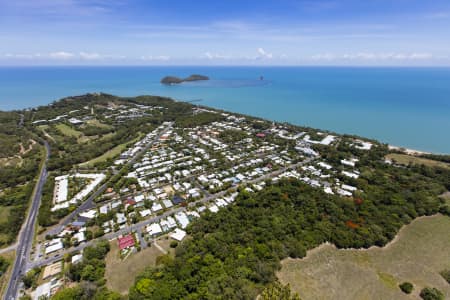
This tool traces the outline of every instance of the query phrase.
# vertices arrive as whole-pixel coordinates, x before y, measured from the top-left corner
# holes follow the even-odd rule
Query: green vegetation
[[[278,282],[276,282],[272,284],[265,288],[258,299],[265,300],[300,300],[300,298],[297,293],[292,293],[289,285],[284,286]]]
[[[140,136],[133,140],[129,142],[128,142],[118,145],[104,153],[102,155],[91,160],[80,164],[80,166],[93,166],[107,161],[112,159],[116,157],[125,150],[128,146],[137,141],[140,137]]]
[[[22,277],[22,280],[26,289],[31,288],[35,288],[37,287],[38,279],[41,273],[42,269],[40,268],[34,268],[26,273],[26,275]]]
[[[51,300],[122,300],[123,298],[122,296],[116,293],[107,290],[103,288],[101,289],[97,289],[89,283],[82,283],[74,287],[65,288],[60,290],[54,295],[51,298]]]
[[[10,261],[9,261],[3,257],[0,256],[0,278],[4,275],[6,271],[10,264]]]
[[[156,266],[157,258],[165,254],[156,247],[152,246],[146,248],[128,257],[124,260],[122,260],[120,255],[117,242],[111,242],[111,249],[106,258],[106,272],[105,270],[106,285],[110,290],[115,291],[121,294],[127,294],[129,289],[134,284],[134,278],[145,270],[145,268],[152,266]],[[169,240],[162,239],[158,241],[160,247],[167,251],[174,252],[174,250],[169,247]]]
[[[74,129],[70,126],[66,124],[62,123],[60,123],[54,126],[62,133],[62,134],[66,136],[79,138],[82,134],[83,133]]]
[[[442,292],[435,288],[426,287],[422,289],[420,293],[420,297],[425,300],[443,300],[444,298],[444,296]]]
[[[409,282],[403,282],[403,283],[399,285],[399,287],[404,293],[409,294],[412,292],[413,288],[413,284],[412,284]]]
[[[219,138],[224,142],[228,144],[232,144],[240,141],[248,137],[243,131],[237,130],[225,130],[220,133]]]
[[[211,123],[211,122],[220,121],[224,119],[222,115],[214,113],[206,112],[202,112],[195,115],[183,116],[181,116],[175,120],[176,127],[177,126],[182,128],[186,128],[199,126]]]
[[[0,271],[1,275],[0,276],[0,297],[3,297],[3,294],[7,286],[8,280],[9,282],[12,266],[12,264],[15,258],[15,251],[12,250],[5,253],[0,254]]]
[[[104,285],[104,280],[105,264],[104,260],[106,256],[110,249],[109,242],[103,240],[98,242],[95,246],[85,247],[83,254],[83,261],[79,263],[74,265],[72,264],[69,269],[67,275],[72,281],[87,281],[94,282],[100,286]]]
[[[382,248],[358,249],[336,249],[333,245],[326,244],[311,250],[305,259],[286,259],[282,261],[282,269],[276,273],[283,284],[289,283],[293,291],[298,292],[303,299],[321,299],[330,297],[338,299],[411,299],[400,290],[399,285],[406,280],[419,289],[425,285],[434,285],[448,295],[450,291],[450,286],[441,279],[439,274],[443,266],[450,266],[450,259],[448,252],[450,241],[447,237],[450,226],[450,218],[440,215],[418,218],[401,229],[395,240]],[[385,280],[389,278],[395,281],[393,286]],[[379,274],[385,274],[383,278]]]
[[[46,183],[45,183],[42,191],[41,206],[39,207],[38,222],[39,226],[47,227],[53,225],[57,223],[59,219],[65,216],[70,213],[73,208],[72,206],[67,209],[61,209],[51,213],[51,209],[53,205],[53,194],[55,181],[54,176],[50,175],[47,179]]]
[[[101,240],[96,245],[87,247],[83,250],[83,257],[82,261],[76,264],[71,264],[66,272],[66,276],[73,282],[77,282],[76,286],[65,288],[57,292],[51,299],[68,300],[73,300],[84,299],[88,300],[92,299],[97,300],[118,300],[123,299],[120,294],[110,291],[105,286],[105,281],[104,277],[105,269],[105,258],[110,250],[109,242],[105,240]]]
[[[391,153],[386,156],[386,158],[391,160],[395,162],[396,163],[404,165],[424,165],[430,167],[450,168],[450,164],[449,162],[434,160],[429,158],[425,156],[417,156],[402,154],[395,153]]]
[[[167,261],[164,266],[146,270],[142,275],[137,277],[135,286],[130,289],[130,299],[180,299],[188,296],[192,299],[223,297],[230,298],[254,299],[266,285],[275,282],[275,272],[280,266],[280,260],[287,257],[304,257],[307,251],[326,241],[331,242],[340,248],[380,246],[384,245],[395,236],[400,227],[420,215],[430,215],[437,212],[442,202],[437,196],[442,192],[443,187],[424,176],[404,169],[379,165],[374,158],[368,168],[354,184],[364,191],[364,201],[356,202],[330,195],[294,180],[284,180],[277,184],[271,185],[257,194],[240,193],[235,204],[214,215],[207,215],[192,224],[188,231],[194,238],[178,246],[175,259]],[[384,157],[384,153],[380,152],[367,155]]]
[[[25,217],[25,214],[29,200],[32,194],[34,186],[34,182],[30,182],[30,183],[5,190],[0,196],[0,209],[2,210],[1,214],[3,217],[0,222],[0,232],[1,236],[0,241],[0,246],[8,245],[15,241],[17,235],[20,230],[23,221]]]
[[[446,269],[448,270],[441,271],[440,274],[450,285],[450,269]]]

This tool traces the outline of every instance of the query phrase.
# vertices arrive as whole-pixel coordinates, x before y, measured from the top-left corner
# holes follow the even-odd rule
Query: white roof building
[[[63,249],[64,246],[63,245],[61,237],[56,239],[51,240],[45,250],[45,254],[47,254]]]
[[[174,239],[178,241],[182,241],[186,235],[186,233],[185,231],[178,228],[176,228],[173,233],[172,232],[169,236]]]
[[[153,223],[147,226],[147,231],[150,235],[154,236],[162,233],[163,231],[159,223]]]
[[[151,214],[151,210],[149,209],[144,209],[146,210],[139,211],[139,214],[143,217],[145,217]]]
[[[187,216],[184,212],[180,212],[176,214],[175,213],[175,218],[183,229],[186,228],[189,223],[189,220]]]
[[[218,209],[217,205],[213,204],[215,205],[213,205],[208,208],[211,212],[216,213],[219,211],[219,207]]]
[[[166,208],[169,208],[173,206],[173,204],[171,200],[167,199],[161,201],[163,202],[163,203]]]

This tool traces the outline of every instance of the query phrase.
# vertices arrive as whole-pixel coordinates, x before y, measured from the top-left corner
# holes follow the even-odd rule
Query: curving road
[[[26,221],[23,225],[19,234],[16,252],[16,256],[10,280],[6,291],[4,297],[5,300],[12,300],[16,298],[21,285],[21,277],[26,270],[27,264],[27,260],[30,254],[32,246],[37,216],[41,200],[42,193],[42,189],[46,181],[48,173],[47,172],[46,165],[50,156],[50,145],[44,140],[44,144],[46,152],[46,157],[44,162],[42,165],[36,186],[32,197],[32,201]]]

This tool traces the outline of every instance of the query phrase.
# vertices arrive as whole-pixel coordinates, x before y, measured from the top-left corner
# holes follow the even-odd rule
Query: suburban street
[[[30,259],[30,255],[33,243],[36,221],[42,194],[42,190],[47,178],[47,173],[46,164],[50,155],[50,148],[47,142],[45,142],[46,154],[46,158],[42,166],[37,184],[35,188],[28,216],[22,228],[16,247],[16,259],[8,287],[4,299],[8,300],[15,299],[22,285],[21,278],[29,269],[46,265],[62,259],[65,254],[81,250],[96,243],[98,240],[92,240],[59,252],[51,256],[40,259],[37,255],[34,261]],[[168,210],[161,214],[128,226],[117,231],[106,234],[101,239],[113,240],[120,236],[136,231],[139,235],[139,241],[142,248],[147,246],[145,240],[141,237],[141,233],[145,230],[145,226],[159,221],[179,212],[186,211],[187,208],[179,206]],[[251,180],[244,180],[240,184],[223,191],[214,194],[206,193],[204,197],[196,201],[188,203],[188,207],[193,207],[200,203],[206,203],[224,196],[228,193],[236,191],[240,185],[257,183],[276,176],[288,170],[310,163],[314,158],[310,157],[300,162],[286,166],[272,172]],[[92,208],[96,206],[94,199],[103,193],[109,185],[109,179],[94,191],[79,207],[66,217],[57,225],[46,232],[50,235],[57,234],[76,218],[79,213]],[[166,133],[171,129],[171,125],[169,125],[150,141],[126,163],[125,167],[131,165]]]
[[[5,294],[4,299],[9,300],[16,299],[17,294],[19,289],[22,284],[21,277],[27,269],[26,269],[28,258],[30,254],[33,242],[35,226],[41,200],[42,193],[42,189],[46,181],[48,173],[46,167],[47,162],[50,156],[50,148],[48,143],[44,141],[46,156],[44,163],[42,165],[40,173],[37,181],[28,215],[19,234],[16,252],[16,256],[12,271],[10,280]]]
[[[108,233],[99,239],[113,240],[122,235],[137,231],[139,233],[143,231],[144,227],[152,223],[158,222],[161,220],[179,212],[186,211],[186,207],[176,207],[166,211],[162,214],[128,226],[115,232]],[[98,240],[92,240],[62,251],[57,254],[52,255],[51,257],[42,259],[34,262],[30,262],[27,266],[27,269],[30,269],[50,264],[61,259],[66,254],[81,250],[96,243]],[[311,157],[297,163],[287,166],[275,171],[252,180],[245,181],[243,184],[251,184],[263,181],[278,175],[288,170],[294,169],[301,166],[309,163],[315,159]],[[198,200],[188,204],[189,207],[194,207],[200,203],[206,203],[210,201],[224,196],[230,192],[236,191],[239,186],[235,186],[230,189],[206,196]],[[139,237],[141,245],[143,244],[143,240]]]
[[[104,183],[91,194],[85,201],[72,212],[68,215],[55,226],[49,229],[46,233],[48,235],[54,235],[60,232],[70,223],[76,218],[78,214],[86,210],[88,210],[96,206],[94,200],[106,190],[110,184],[109,180]],[[171,127],[171,124],[165,128],[152,140],[141,150],[126,163],[123,167],[129,166],[133,164],[136,160],[158,141],[160,137],[169,131]]]

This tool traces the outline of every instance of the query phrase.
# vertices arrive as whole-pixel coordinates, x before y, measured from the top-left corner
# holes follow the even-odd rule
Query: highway
[[[47,172],[46,165],[50,156],[50,148],[48,143],[44,141],[46,156],[45,160],[42,165],[32,198],[32,202],[25,222],[19,234],[16,252],[16,256],[7,289],[4,296],[4,299],[9,300],[15,299],[22,283],[21,281],[21,277],[24,273],[26,271],[28,258],[30,254],[33,242],[36,220],[40,205],[42,193],[42,189],[46,181],[48,173]]]

